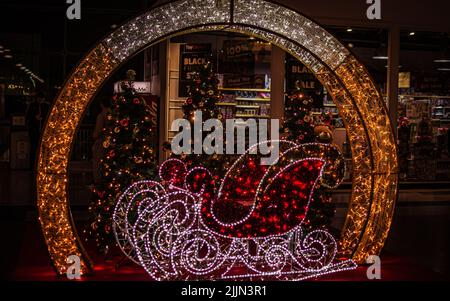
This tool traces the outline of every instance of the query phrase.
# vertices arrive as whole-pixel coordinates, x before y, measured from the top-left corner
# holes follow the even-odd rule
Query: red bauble
[[[127,127],[129,124],[129,120],[127,117],[126,119],[122,119],[120,122],[121,125],[125,127]]]

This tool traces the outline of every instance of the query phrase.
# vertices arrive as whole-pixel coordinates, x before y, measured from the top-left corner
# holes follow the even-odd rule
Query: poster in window
[[[322,108],[323,106],[324,93],[323,92],[323,87],[319,81],[315,76],[308,68],[295,58],[287,54],[286,59],[286,88],[288,93],[295,89],[297,81],[304,92],[314,98],[314,108]]]
[[[180,54],[180,66],[179,93],[179,97],[187,97],[189,94],[189,86],[194,74],[200,70],[200,68],[207,64],[211,59],[212,55],[211,44],[185,44],[181,45]]]

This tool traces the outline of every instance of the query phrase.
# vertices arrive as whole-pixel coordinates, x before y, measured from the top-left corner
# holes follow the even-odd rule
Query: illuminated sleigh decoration
[[[162,183],[151,181],[136,182],[121,195],[115,208],[113,229],[119,246],[128,257],[140,265],[156,280],[204,279],[281,280],[300,280],[344,270],[354,269],[357,265],[351,260],[336,261],[337,243],[331,234],[322,229],[303,234],[302,227],[315,186],[319,184],[334,188],[338,186],[343,176],[343,160],[337,148],[331,145],[315,143],[299,145],[285,141],[271,141],[272,145],[277,142],[280,151],[277,164],[264,166],[256,162],[257,157],[251,154],[258,145],[253,146],[233,164],[217,189],[209,171],[201,166],[188,170],[182,161],[170,158],[160,166],[160,176]]]

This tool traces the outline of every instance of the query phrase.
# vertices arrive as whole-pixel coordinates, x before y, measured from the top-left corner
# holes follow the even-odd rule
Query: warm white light
[[[91,265],[71,222],[67,193],[68,173],[67,169],[73,140],[76,135],[76,130],[86,108],[98,89],[120,65],[140,50],[174,34],[210,30],[231,30],[252,35],[262,40],[269,41],[293,55],[311,69],[320,79],[328,89],[343,116],[352,147],[353,161],[353,190],[346,221],[341,235],[340,250],[357,261],[364,262],[369,254],[378,254],[383,246],[390,228],[397,191],[397,152],[389,121],[381,95],[363,67],[344,46],[321,27],[302,15],[269,1],[257,0],[233,0],[234,7],[228,0],[180,0],[152,9],[121,26],[94,47],[74,70],[55,100],[49,117],[43,132],[36,179],[37,183],[39,216],[44,236],[54,265],[59,274],[65,274],[67,267],[67,255],[80,255],[81,273],[84,274],[90,270]],[[230,11],[231,6],[233,10],[234,23],[230,23],[231,16]]]

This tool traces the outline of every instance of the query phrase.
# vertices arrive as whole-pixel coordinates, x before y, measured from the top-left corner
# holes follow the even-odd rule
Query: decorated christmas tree
[[[286,113],[281,130],[283,138],[298,144],[317,142],[324,143],[331,143],[332,138],[330,129],[331,121],[328,115],[324,115],[317,118],[313,118],[311,111],[313,104],[313,98],[306,94],[297,83],[296,88],[287,95],[286,104]],[[335,212],[335,206],[332,204],[331,193],[327,188],[317,184],[315,188],[307,216],[304,223],[306,229],[316,229],[324,226],[329,228],[331,224],[331,220]]]
[[[223,97],[218,88],[219,81],[213,71],[211,63],[209,63],[201,67],[199,71],[194,74],[191,82],[188,88],[189,97],[185,101],[182,106],[183,118],[190,121],[193,129],[195,112],[201,111],[203,123],[209,119],[217,119],[223,122],[223,117],[217,104]],[[215,154],[209,155],[202,152],[202,154],[183,154],[179,156],[172,155],[172,157],[178,157],[185,162],[188,166],[199,165],[203,166],[213,173],[216,179],[223,175],[225,170],[229,167],[229,158],[222,154]],[[171,144],[166,144],[165,149],[169,150]],[[204,132],[202,139],[209,133]],[[225,147],[225,141],[222,141],[223,147]],[[194,141],[194,137],[192,137],[192,142]]]
[[[97,245],[101,250],[105,251],[115,243],[112,227],[112,215],[118,196],[130,185],[136,181],[147,179],[157,179],[157,164],[154,148],[151,144],[154,133],[150,116],[150,109],[143,98],[139,96],[133,88],[132,81],[122,83],[122,92],[117,94],[113,98],[111,111],[106,117],[106,122],[103,132],[103,138],[104,157],[100,164],[101,180],[95,184],[94,193],[94,200],[90,206],[90,210],[93,216],[89,231],[90,236],[95,238]]]
[[[286,139],[300,144],[303,143],[312,142],[315,140],[314,129],[314,120],[311,115],[311,111],[313,103],[313,99],[303,92],[299,85],[296,85],[296,88],[287,95],[285,117],[282,127],[282,134]]]

